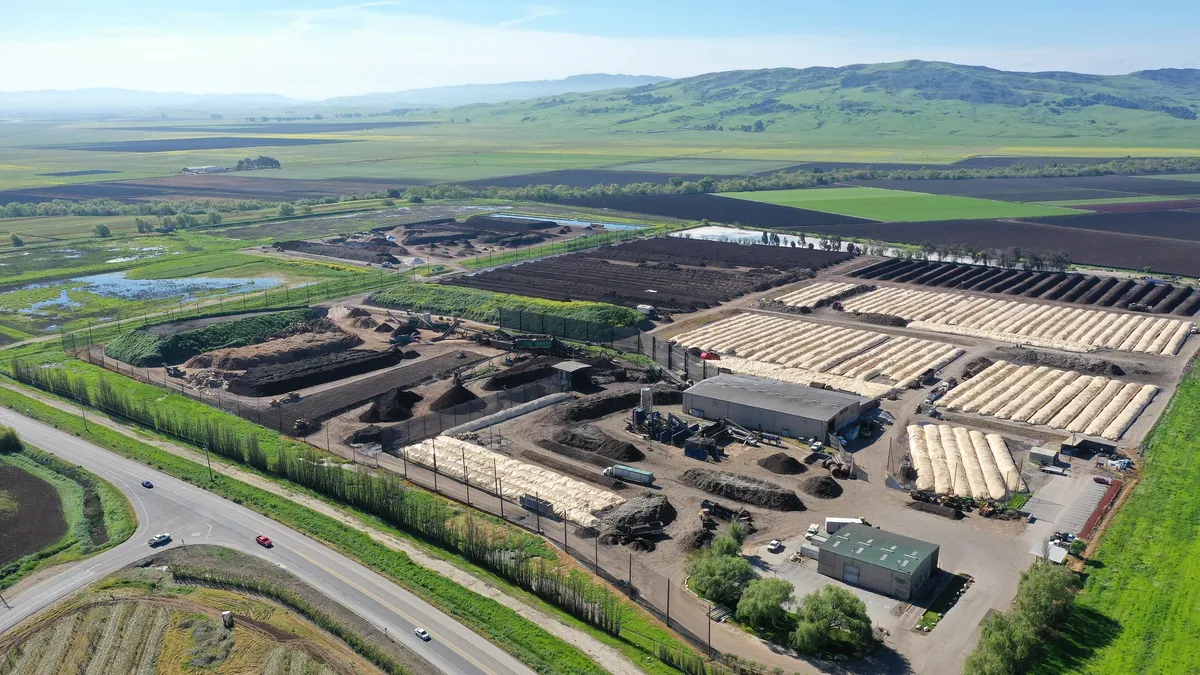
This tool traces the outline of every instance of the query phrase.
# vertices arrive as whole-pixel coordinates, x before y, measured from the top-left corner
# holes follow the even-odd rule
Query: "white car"
[[[777,540],[771,540],[767,546],[767,551],[771,553],[777,553],[783,550],[783,545],[781,541]]]
[[[165,544],[171,541],[171,535],[166,533],[159,533],[150,538],[148,541],[149,547],[156,547]]]
[[[417,627],[414,631],[414,635],[420,639],[427,642],[431,640],[430,634],[425,628]]]
[[[806,539],[810,540],[819,532],[820,528],[819,524],[813,522],[808,528],[806,534]]]
[[[810,450],[814,452],[818,452],[822,450],[824,446],[821,441],[815,441],[810,445]]]

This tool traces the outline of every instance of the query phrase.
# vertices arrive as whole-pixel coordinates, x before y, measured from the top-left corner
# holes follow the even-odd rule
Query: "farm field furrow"
[[[943,333],[979,337],[1003,342],[1020,343],[1069,351],[1088,352],[1103,349],[1170,356],[1176,355],[1195,327],[1192,322],[1144,315],[1026,303],[1018,301],[898,288],[881,288],[843,301],[843,307],[850,312],[889,314],[907,320],[911,328]]]
[[[743,246],[729,243],[677,238],[660,238],[633,242],[565,256],[558,256],[453,278],[444,282],[449,285],[563,301],[596,301],[625,306],[649,305],[665,311],[689,312],[804,278],[803,269],[824,267],[851,258],[851,254],[765,246]]]
[[[674,337],[674,341],[685,347],[713,351],[721,354],[720,366],[740,373],[765,376],[801,384],[820,384],[866,396],[882,396],[913,381],[929,370],[938,370],[962,354],[963,350],[943,343],[906,337],[896,337],[873,331],[846,328],[794,319],[754,314],[741,314]]]
[[[980,249],[999,251],[1010,249],[1019,241],[1023,250],[1047,254],[1057,251],[1064,251],[1073,263],[1140,271],[1146,269],[1158,273],[1200,277],[1200,242],[1189,239],[1170,239],[1098,230],[1082,231],[1076,228],[1021,220],[955,220],[914,223],[871,223],[847,225],[824,225],[807,228],[808,232],[919,246],[926,242],[936,245],[966,245]]]
[[[1159,391],[1158,386],[1117,380],[1046,367],[1020,366],[1004,361],[998,361],[952,390],[937,402],[939,406],[947,409],[993,417],[1013,422],[1047,426],[1059,430],[1101,437],[1115,441],[1120,439]]]
[[[1145,208],[1146,204],[1117,205],[1096,210],[1105,212],[1080,215],[1067,215],[1033,218],[1032,222],[1069,228],[1192,241],[1200,241],[1200,213],[1186,210],[1154,209]],[[1176,202],[1176,209],[1200,207],[1200,201],[1187,202]],[[1138,211],[1134,215],[1128,211]]]

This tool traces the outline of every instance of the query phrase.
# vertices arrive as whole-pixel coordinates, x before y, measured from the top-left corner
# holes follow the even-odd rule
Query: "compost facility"
[[[827,435],[846,425],[877,405],[875,400],[861,396],[787,383],[748,375],[722,374],[694,385],[683,393],[683,408],[692,415],[712,420],[728,419],[748,429],[791,437],[814,437],[824,440]]]

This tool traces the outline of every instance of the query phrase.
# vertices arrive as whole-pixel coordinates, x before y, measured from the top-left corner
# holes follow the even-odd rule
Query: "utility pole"
[[[9,606],[7,602],[2,596],[2,594],[0,594],[0,602],[2,602],[5,608],[11,610],[11,606]]]
[[[211,464],[211,460],[207,444],[204,444],[203,447],[205,454],[208,470],[210,482],[215,482],[212,471]]]

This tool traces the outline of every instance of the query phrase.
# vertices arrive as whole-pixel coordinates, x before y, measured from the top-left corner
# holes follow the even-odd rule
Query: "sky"
[[[1003,3],[922,0],[833,2],[809,0],[565,0],[534,3],[482,0],[208,0],[189,3],[155,0],[1,0],[0,92],[104,87],[197,93],[274,93],[305,100],[434,86],[546,79],[601,72],[682,77],[720,70],[841,65],[910,59],[941,60],[1013,70],[1064,70],[1108,74],[1163,67],[1200,67],[1200,3],[1195,0],[1013,0]]]

